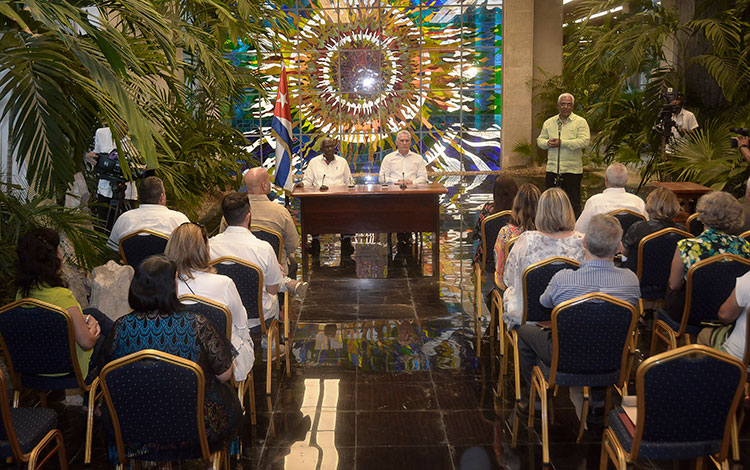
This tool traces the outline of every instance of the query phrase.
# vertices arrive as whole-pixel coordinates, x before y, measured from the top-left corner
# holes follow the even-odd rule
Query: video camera
[[[746,128],[730,128],[730,132],[741,135],[741,136],[750,137],[750,129]],[[738,146],[738,141],[737,137],[731,137],[731,148],[737,148]]]
[[[117,149],[113,149],[110,153],[101,153],[97,154],[97,162],[95,168],[99,178],[115,183],[120,183],[124,184],[128,181],[123,174]],[[144,171],[129,165],[131,180],[135,180],[143,177]]]

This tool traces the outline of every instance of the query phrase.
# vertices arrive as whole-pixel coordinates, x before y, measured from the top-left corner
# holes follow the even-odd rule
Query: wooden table
[[[321,191],[316,187],[295,188],[292,196],[300,199],[302,246],[302,263],[303,277],[307,277],[308,264],[307,253],[307,234],[337,233],[431,232],[435,234],[433,241],[433,274],[439,275],[439,240],[440,224],[439,195],[447,192],[445,187],[437,182],[400,189],[398,185],[380,185],[330,186],[327,191]]]
[[[683,204],[686,210],[690,213],[694,212],[694,201],[704,194],[705,194],[713,190],[711,188],[692,182],[660,182],[656,181],[651,183],[657,187],[663,187],[672,191]]]

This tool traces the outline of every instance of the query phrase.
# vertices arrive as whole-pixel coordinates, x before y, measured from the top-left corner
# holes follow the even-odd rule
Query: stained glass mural
[[[497,170],[501,165],[500,140],[501,118],[502,4],[500,0],[453,1],[403,0],[382,1],[374,0],[285,0],[284,5],[290,30],[279,36],[280,50],[262,52],[260,62],[257,53],[238,47],[230,55],[232,61],[263,75],[267,89],[262,93],[250,92],[236,106],[233,124],[248,136],[254,156],[272,165],[274,143],[270,135],[270,121],[282,60],[287,70],[293,117],[295,168],[300,173],[309,159],[318,154],[320,138],[330,135],[339,141],[339,154],[347,159],[355,172],[376,172],[381,159],[394,148],[394,133],[402,128],[409,129],[414,137],[412,149],[425,157],[430,171]]]

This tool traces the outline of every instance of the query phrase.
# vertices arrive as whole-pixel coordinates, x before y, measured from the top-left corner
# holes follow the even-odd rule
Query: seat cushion
[[[54,410],[43,408],[10,408],[10,414],[14,429],[19,442],[22,453],[26,454],[32,451],[35,446],[48,432],[56,427],[57,423],[57,417]],[[8,441],[0,441],[0,458],[12,457],[12,451]]]
[[[656,319],[661,320],[669,326],[675,332],[679,331],[680,327],[680,322],[674,321],[663,309],[658,309],[656,312]],[[687,325],[685,333],[692,335],[697,335],[703,327],[701,326]]]
[[[590,374],[566,373],[558,370],[555,381],[556,385],[567,386],[579,386],[604,387],[616,384],[620,376],[620,370],[609,371],[611,372]],[[536,365],[540,368],[546,380],[549,381],[550,369],[550,365],[546,364],[539,359]]]

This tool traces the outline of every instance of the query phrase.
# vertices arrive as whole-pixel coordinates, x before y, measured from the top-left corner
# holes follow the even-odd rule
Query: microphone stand
[[[327,191],[329,188],[324,183],[326,175],[325,173],[322,179],[320,187],[319,188],[320,191]]]
[[[407,186],[405,182],[405,172],[402,171],[402,178],[400,186],[400,190],[401,188],[403,190],[407,188]]]
[[[557,165],[557,169],[554,186],[557,187],[561,187],[560,161],[561,147],[561,132],[562,122],[558,121],[558,138]]]

